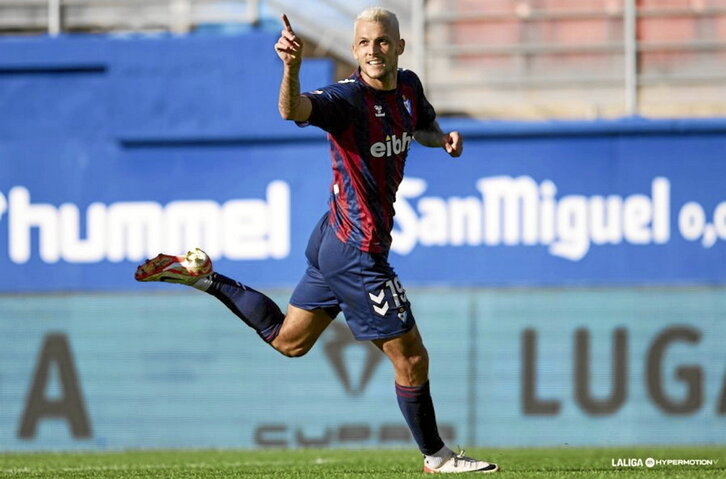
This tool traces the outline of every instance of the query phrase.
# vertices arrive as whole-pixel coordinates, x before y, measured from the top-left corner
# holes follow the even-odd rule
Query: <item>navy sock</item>
[[[421,386],[401,386],[397,384],[395,386],[398,403],[405,419],[421,452],[426,455],[433,455],[444,447],[444,443],[440,437],[437,427],[434,408],[429,387],[428,381]]]
[[[278,335],[285,317],[275,302],[265,295],[236,281],[217,273],[213,273],[210,277],[211,283],[206,292],[213,295],[222,302],[237,316],[250,327],[254,329],[263,340],[268,343],[272,342]]]

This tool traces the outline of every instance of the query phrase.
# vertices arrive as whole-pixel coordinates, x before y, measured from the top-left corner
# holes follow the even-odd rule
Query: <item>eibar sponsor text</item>
[[[388,157],[400,154],[409,149],[414,136],[405,131],[400,139],[395,135],[387,136],[385,142],[382,141],[372,144],[370,148],[370,154],[376,158]]]

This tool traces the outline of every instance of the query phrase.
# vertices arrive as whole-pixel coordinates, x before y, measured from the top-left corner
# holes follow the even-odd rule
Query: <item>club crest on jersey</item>
[[[401,138],[399,138],[395,135],[387,136],[385,142],[382,141],[374,143],[370,148],[370,153],[374,158],[388,157],[400,154],[409,149],[414,136],[404,131]]]
[[[375,115],[375,117],[385,117],[385,112],[383,111],[383,107],[380,105],[374,105]]]

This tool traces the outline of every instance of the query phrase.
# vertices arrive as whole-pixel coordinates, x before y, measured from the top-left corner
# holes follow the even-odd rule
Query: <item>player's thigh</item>
[[[285,319],[278,335],[272,342],[272,346],[293,356],[298,356],[306,353],[314,344],[333,319],[325,309],[306,310],[290,304],[288,307]]]
[[[381,339],[373,340],[373,343],[392,360],[420,356],[427,354],[422,338],[416,325],[411,330],[399,336],[392,338]]]
[[[271,345],[285,354],[290,353],[290,349],[297,355],[303,354],[309,350],[331,321],[341,311],[337,299],[320,272],[314,265],[310,264],[295,289],[290,299],[286,317],[278,336]]]

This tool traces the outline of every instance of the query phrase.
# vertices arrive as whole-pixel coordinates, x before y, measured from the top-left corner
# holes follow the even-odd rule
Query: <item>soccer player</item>
[[[458,132],[443,133],[436,122],[434,110],[427,100],[418,77],[412,72],[398,68],[398,57],[404,52],[405,42],[400,37],[398,20],[392,12],[375,7],[364,10],[355,21],[352,50],[359,66],[350,77],[330,86],[301,95],[299,91],[299,72],[302,61],[303,42],[294,32],[286,16],[282,14],[283,30],[274,48],[284,64],[278,106],[283,119],[296,121],[300,126],[313,125],[326,130],[330,144],[333,174],[328,210],[313,229],[306,251],[308,267],[292,295],[285,315],[269,297],[212,270],[211,260],[198,248],[183,257],[160,255],[139,266],[135,276],[138,281],[166,281],[186,284],[214,295],[280,353],[292,357],[302,356],[311,349],[322,332],[341,310],[356,339],[372,341],[391,361],[395,375],[395,389],[400,409],[424,457],[423,471],[432,473],[495,472],[498,465],[454,453],[439,436],[428,380],[428,356],[415,322],[410,303],[396,274],[388,262],[396,192],[403,175],[405,161],[412,139],[425,146],[442,148],[453,158],[461,155],[464,141]]]

